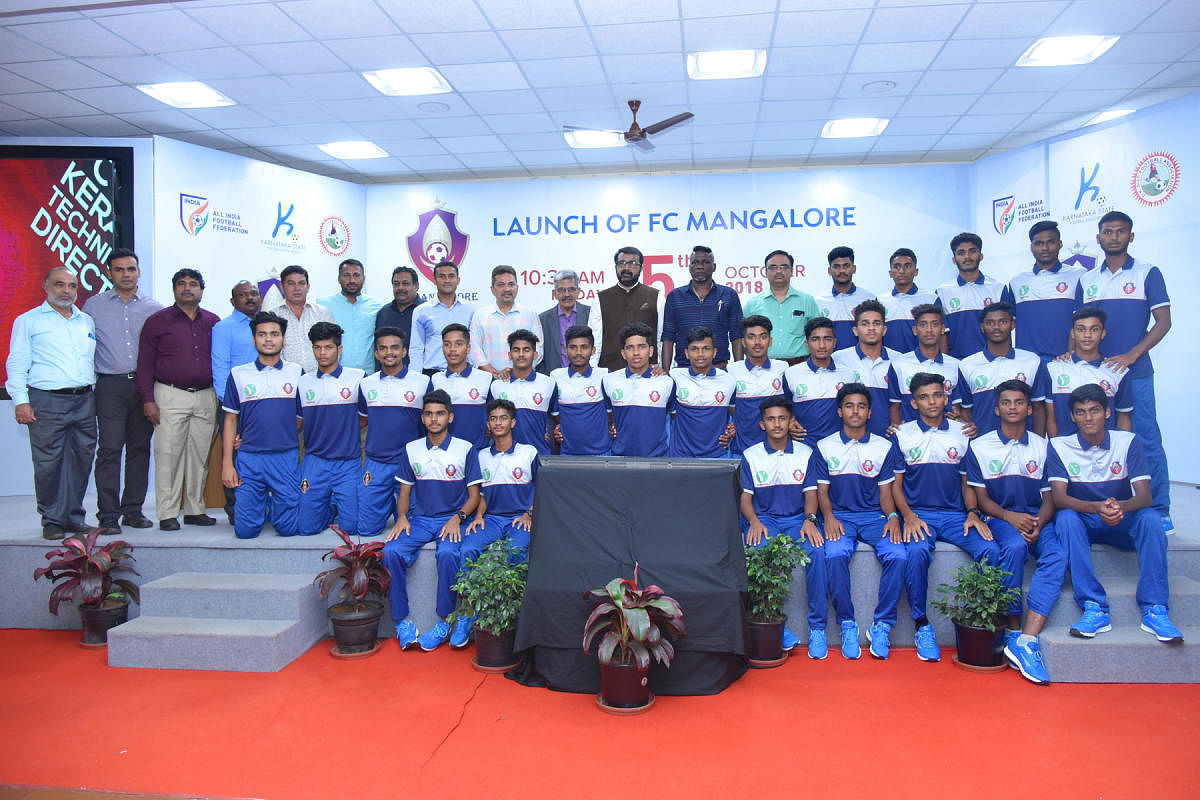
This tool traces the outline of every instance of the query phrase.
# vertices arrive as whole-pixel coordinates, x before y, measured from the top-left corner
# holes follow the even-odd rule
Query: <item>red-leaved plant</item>
[[[596,603],[587,621],[583,638],[583,650],[588,652],[594,638],[601,633],[597,654],[600,664],[635,664],[640,670],[649,667],[651,655],[665,667],[669,667],[675,653],[674,648],[663,629],[674,635],[686,634],[680,605],[657,585],[640,588],[637,583],[637,566],[635,562],[634,579],[613,579],[603,588],[589,591],[584,596]]]
[[[375,540],[354,542],[347,533],[335,525],[330,527],[344,543],[325,553],[321,558],[337,561],[338,565],[319,574],[313,581],[319,583],[319,592],[326,598],[337,585],[339,602],[353,601],[362,604],[368,594],[374,592],[381,597],[386,597],[390,584],[390,574],[382,563],[383,541]]]
[[[44,555],[51,563],[47,566],[36,569],[33,576],[36,581],[44,576],[56,584],[49,597],[49,611],[57,616],[61,601],[78,601],[81,605],[98,606],[113,592],[114,585],[136,603],[140,598],[138,586],[128,579],[115,577],[112,573],[125,572],[135,575],[140,574],[127,563],[136,560],[132,555],[132,546],[124,540],[113,540],[99,547],[95,546],[101,529],[94,528],[88,534],[71,536],[64,540],[61,548],[49,551]]]

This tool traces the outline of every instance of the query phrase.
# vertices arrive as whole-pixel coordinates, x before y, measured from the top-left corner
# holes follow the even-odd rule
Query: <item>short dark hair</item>
[[[260,325],[273,323],[279,326],[281,334],[286,335],[287,324],[287,320],[271,312],[265,311],[259,311],[250,321],[249,325],[253,336],[257,331],[257,329]]]
[[[764,260],[764,264],[777,255],[781,255],[787,258],[789,265],[794,266],[795,261],[793,256],[786,251],[779,249],[772,251],[765,256]]]
[[[842,258],[847,258],[853,262],[855,258],[854,250],[847,246],[837,246],[830,250],[827,256],[828,263],[831,264],[835,260]]]
[[[459,267],[455,262],[449,259],[443,259],[434,266],[434,273],[436,274],[437,269],[443,267],[452,267],[454,270],[456,275],[459,274]]]
[[[1041,220],[1032,225],[1028,233],[1029,240],[1032,242],[1037,235],[1045,231],[1053,231],[1057,237],[1061,239],[1061,234],[1057,222],[1052,220]]]
[[[804,335],[807,340],[816,329],[827,328],[836,332],[835,326],[832,320],[827,317],[820,316],[809,319],[805,324],[804,329]]]
[[[872,399],[870,391],[864,384],[857,382],[851,382],[843,385],[838,391],[836,397],[837,407],[841,408],[845,398],[851,395],[856,394],[864,396],[867,401],[868,408],[872,407]]]
[[[1008,391],[1020,391],[1028,402],[1032,399],[1032,390],[1030,386],[1023,381],[1016,379],[1010,379],[1004,381],[997,385],[994,391],[994,397],[998,399],[1003,392]]]
[[[1106,411],[1109,407],[1109,400],[1103,389],[1099,386],[1095,384],[1087,384],[1074,389],[1068,397],[1068,405],[1073,413],[1076,406],[1093,401],[1099,403]]]
[[[762,327],[769,333],[773,331],[773,325],[770,319],[764,315],[758,314],[754,314],[743,318],[741,325],[743,332],[753,327]]]
[[[348,266],[356,266],[365,272],[365,268],[362,262],[355,258],[347,258],[340,262],[338,266],[338,274],[340,275],[342,268]]]
[[[191,268],[181,268],[172,275],[171,284],[173,288],[182,278],[191,278],[197,280],[202,290],[205,288],[205,283],[201,274],[198,270]]]
[[[444,340],[446,335],[453,332],[460,332],[469,343],[470,340],[470,328],[461,323],[450,323],[443,328],[440,334]]]
[[[280,274],[279,279],[281,285],[290,276],[296,274],[302,275],[304,278],[306,283],[310,283],[308,271],[303,267],[298,265],[289,265],[282,270]]]
[[[905,256],[912,259],[914,266],[917,264],[917,257],[914,251],[909,248],[900,247],[888,258],[889,266],[893,260],[900,256]]]
[[[623,246],[614,253],[614,264],[620,259],[621,254],[627,254],[636,255],[639,265],[642,265],[644,258],[642,251],[635,247],[631,246]]]
[[[1014,320],[1017,313],[1015,307],[1010,303],[1006,301],[997,301],[987,305],[982,309],[980,318],[981,322],[991,314],[996,313],[1007,313]]]
[[[448,411],[452,411],[453,407],[452,401],[448,393],[442,389],[434,389],[424,394],[422,398],[422,411],[427,406],[433,404],[439,404],[444,406]]]
[[[507,412],[511,418],[515,420],[517,416],[517,412],[515,404],[511,400],[500,398],[489,400],[485,407],[485,413],[489,415],[496,410],[503,410]]]
[[[980,236],[974,233],[968,232],[962,232],[951,239],[950,248],[952,254],[957,250],[958,246],[964,243],[971,243],[982,250],[982,240]]]
[[[586,325],[574,325],[567,328],[564,334],[564,341],[569,344],[572,339],[585,338],[590,344],[595,345],[594,333],[590,327]]]
[[[410,276],[414,286],[419,286],[419,277],[417,271],[411,267],[407,266],[398,266],[393,269],[393,271],[391,276],[393,280],[398,274],[406,274]]]
[[[331,340],[337,345],[341,346],[342,342],[343,329],[335,323],[320,321],[313,324],[308,333],[308,337],[311,343],[315,344],[320,341]]]
[[[929,314],[935,315],[944,320],[945,316],[945,312],[943,308],[935,303],[925,303],[913,307],[910,312],[912,318],[914,322],[922,316]]]
[[[1075,310],[1072,315],[1072,325],[1082,319],[1092,318],[1096,318],[1100,320],[1102,326],[1105,326],[1107,321],[1107,314],[1101,307],[1094,305],[1088,305]]]
[[[105,260],[105,264],[111,268],[113,261],[119,258],[132,258],[140,264],[138,257],[135,251],[129,248],[118,247],[113,249]]]
[[[619,335],[620,342],[623,348],[630,337],[637,336],[641,336],[645,338],[647,342],[651,347],[655,346],[654,338],[655,334],[654,330],[649,326],[644,323],[634,322],[626,325],[620,330]]]
[[[715,344],[715,336],[711,328],[704,326],[697,326],[689,330],[685,337],[685,346],[697,341],[701,341],[705,339],[709,339]]]
[[[886,322],[887,316],[886,308],[881,302],[876,299],[868,299],[858,304],[853,310],[854,323],[857,324],[862,314],[870,312],[877,312]]]
[[[921,387],[932,384],[936,384],[939,388],[944,388],[945,384],[945,378],[939,374],[927,372],[918,372],[912,378],[909,387],[910,393],[915,396],[916,393]]]
[[[514,282],[517,278],[517,274],[515,268],[509,265],[500,264],[493,268],[491,272],[491,277],[490,281],[491,285],[495,284],[496,280],[500,275],[509,274],[513,276]]]
[[[1098,225],[1098,230],[1103,228],[1106,223],[1114,221],[1122,222],[1129,226],[1131,232],[1133,228],[1133,221],[1130,216],[1120,211],[1114,210],[1107,213],[1100,218]]]
[[[385,337],[394,336],[400,339],[403,346],[407,347],[408,341],[408,337],[402,329],[392,326],[383,326],[376,329],[373,336],[373,345],[378,346],[379,340]]]
[[[695,245],[692,249],[691,254],[694,255],[697,253],[701,253],[709,255],[713,255],[713,251],[712,248],[705,245]]]
[[[514,331],[507,336],[507,343],[511,349],[517,341],[524,341],[528,343],[536,350],[540,340],[538,336],[530,330],[521,328]]]
[[[759,405],[760,418],[764,416],[769,409],[777,407],[786,409],[790,415],[794,416],[794,409],[791,401],[782,395],[773,395],[764,399]]]

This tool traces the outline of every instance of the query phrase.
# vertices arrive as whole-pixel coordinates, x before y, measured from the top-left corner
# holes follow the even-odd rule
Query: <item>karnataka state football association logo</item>
[[[1156,206],[1165,203],[1175,192],[1178,186],[1180,175],[1180,167],[1176,158],[1170,153],[1159,151],[1147,155],[1140,160],[1133,172],[1131,179],[1131,189],[1134,196],[1143,206]]]
[[[194,238],[208,225],[210,205],[209,198],[181,193],[179,197],[179,215],[181,224],[186,233]]]
[[[434,281],[434,269],[437,263],[444,260],[452,261],[461,268],[468,246],[470,237],[459,229],[457,222],[457,213],[438,207],[418,215],[418,227],[406,240],[409,254],[413,263],[428,280]]]
[[[318,234],[319,243],[323,250],[330,256],[339,257],[345,254],[350,246],[351,237],[349,227],[345,220],[337,216],[328,216],[321,223]]]
[[[1016,216],[1016,205],[1015,196],[1011,195],[993,200],[993,226],[997,234],[1004,235],[1011,229]]]

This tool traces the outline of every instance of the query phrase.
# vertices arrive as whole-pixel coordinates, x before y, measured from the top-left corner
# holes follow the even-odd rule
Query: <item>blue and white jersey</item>
[[[1150,481],[1150,470],[1140,438],[1131,432],[1112,430],[1107,432],[1101,445],[1091,446],[1078,434],[1052,438],[1047,465],[1048,481],[1068,483],[1068,496],[1082,501],[1099,502],[1111,497],[1119,501],[1133,498],[1132,482]]]
[[[251,362],[233,367],[227,380],[222,406],[226,412],[240,415],[241,451],[259,453],[280,452],[298,448],[299,442],[296,420],[301,411],[297,390],[303,371],[299,364],[281,360],[271,367],[266,367],[257,358]]]
[[[784,372],[784,394],[792,403],[795,417],[806,430],[805,442],[813,446],[821,439],[839,430],[842,424],[837,414],[836,394],[845,383],[851,382],[853,374],[832,364],[827,368],[818,367],[810,360],[791,366]]]
[[[339,366],[330,373],[319,372],[302,374],[299,383],[299,392],[305,439],[305,452],[328,459],[360,459],[362,451],[358,405],[359,385],[364,376],[363,369]]]
[[[736,380],[724,370],[713,367],[705,374],[698,374],[690,366],[672,368],[669,374],[675,385],[675,396],[670,408],[675,414],[668,450],[670,457],[716,458],[724,456],[728,449],[717,441],[723,433],[730,416],[729,407],[736,389]]]
[[[550,377],[556,385],[557,393],[556,413],[563,439],[560,451],[562,455],[594,455],[607,453],[611,450],[613,441],[609,431],[608,413],[609,409],[608,402],[603,390],[603,379],[609,372],[606,368],[589,366],[584,372],[577,372],[569,366],[551,370]]]
[[[937,295],[933,292],[922,292],[915,284],[906,292],[897,294],[894,288],[886,297],[880,298],[886,309],[886,321],[887,325],[883,345],[900,353],[908,353],[916,349],[918,345],[917,337],[913,332],[914,321],[911,313],[913,308],[920,305],[936,303]]]
[[[532,370],[530,375],[524,379],[513,376],[507,381],[493,381],[490,391],[493,398],[510,400],[517,408],[517,417],[513,435],[515,441],[531,445],[541,454],[549,455],[552,451],[546,437],[549,415],[555,409],[556,383],[547,375]]]
[[[853,333],[854,321],[853,309],[865,300],[876,299],[874,294],[854,284],[852,291],[845,293],[839,293],[832,286],[830,293],[818,295],[815,299],[822,316],[833,320],[838,349],[849,347],[856,343],[856,338]]]
[[[950,355],[961,359],[984,348],[986,344],[980,325],[984,308],[994,302],[1010,299],[1007,286],[981,273],[975,282],[965,282],[959,275],[952,281],[939,286],[936,291],[937,303],[944,309]]]
[[[972,440],[964,463],[968,485],[986,489],[988,497],[1005,510],[1037,516],[1042,502],[1042,493],[1050,491],[1046,470],[1048,454],[1048,439],[1028,432],[1018,439],[1009,439],[998,429]]]
[[[1079,265],[1064,265],[1060,262],[1050,269],[1040,269],[1035,265],[1032,269],[1021,272],[1010,279],[1008,289],[1017,310],[1015,335],[1016,347],[1047,357],[1055,357],[1067,351],[1078,284],[1086,269]]]
[[[1080,386],[1097,385],[1104,391],[1109,400],[1110,415],[1107,421],[1107,428],[1115,430],[1117,426],[1117,412],[1131,412],[1133,408],[1132,387],[1128,369],[1115,369],[1104,364],[1104,357],[1091,361],[1083,361],[1073,354],[1070,361],[1050,361],[1045,365],[1050,393],[1047,398],[1052,404],[1058,435],[1064,436],[1076,433],[1078,429],[1072,418],[1068,400],[1072,391]]]
[[[938,427],[930,427],[919,418],[898,427],[895,436],[899,456],[895,471],[904,474],[903,490],[910,507],[940,510],[964,510],[960,475],[966,473],[961,463],[967,454],[969,440],[963,432],[963,424],[945,418]]]
[[[741,454],[741,482],[743,491],[753,495],[752,502],[756,514],[767,514],[783,517],[793,517],[805,513],[805,493],[817,490],[816,473],[820,456],[809,446],[789,440],[784,450],[774,450],[765,442],[754,445]]]
[[[881,512],[880,488],[894,482],[899,458],[893,443],[886,438],[869,433],[861,440],[848,437],[843,430],[820,440],[818,444],[817,483],[829,485],[829,496],[835,511],[858,512]]]
[[[1081,277],[1076,294],[1076,306],[1097,305],[1107,313],[1105,349],[1113,353],[1126,353],[1141,341],[1150,325],[1152,311],[1157,308],[1171,305],[1162,274],[1157,267],[1147,262],[1135,262],[1134,257],[1127,257],[1125,264],[1114,273],[1101,261]],[[1143,378],[1153,374],[1153,366],[1148,352],[1130,366],[1130,378]]]
[[[406,367],[393,377],[380,371],[364,377],[360,383],[358,405],[360,415],[366,417],[368,422],[365,444],[366,455],[379,462],[396,463],[403,457],[405,445],[422,436],[421,412],[423,395],[429,391],[429,378]]]
[[[467,365],[461,373],[451,373],[446,369],[431,376],[432,388],[446,391],[451,398],[454,418],[449,427],[449,435],[469,441],[476,447],[482,447],[487,440],[486,419],[486,407],[492,378],[490,374]]]
[[[482,493],[486,503],[486,513],[504,516],[518,516],[532,508],[538,457],[537,449],[529,445],[514,442],[508,451],[498,451],[493,447],[486,447],[479,451],[478,456],[482,479]]]
[[[964,405],[972,408],[972,420],[980,435],[998,427],[999,419],[995,411],[995,387],[1006,380],[1017,379],[1030,386],[1033,392],[1032,402],[1042,402],[1047,399],[1048,391],[1047,372],[1038,355],[1029,351],[1012,348],[1006,356],[994,357],[986,348],[961,360],[960,369],[964,386]]]
[[[948,398],[948,406],[962,404],[967,395],[961,379],[959,359],[940,353],[933,359],[925,359],[918,348],[911,352],[901,354],[893,358],[891,364],[891,375],[888,386],[888,398],[890,403],[899,404],[902,422],[907,422],[917,418],[918,412],[911,406],[912,395],[910,387],[913,376],[922,372],[936,374],[943,377],[943,386]]]
[[[735,391],[733,403],[733,419],[737,433],[731,442],[730,449],[733,454],[740,454],[754,444],[765,441],[765,433],[759,424],[761,417],[760,405],[765,398],[784,395],[783,375],[788,366],[786,362],[778,359],[773,361],[767,358],[762,366],[752,365],[747,359],[730,363],[728,373],[735,379]]]
[[[604,391],[609,400],[617,433],[611,449],[614,455],[659,457],[667,455],[667,423],[668,409],[673,397],[675,383],[668,374],[653,377],[649,368],[643,374],[635,374],[628,368],[607,373],[602,381]]]
[[[469,485],[482,483],[478,452],[468,441],[448,436],[438,445],[431,445],[427,435],[406,443],[396,474],[396,482],[414,487],[410,507],[413,516],[438,517],[454,515],[466,504]]]
[[[872,412],[868,425],[868,431],[883,436],[890,426],[888,410],[890,402],[889,387],[892,360],[900,356],[898,352],[883,348],[879,357],[874,359],[867,356],[856,343],[854,347],[836,351],[833,355],[833,360],[836,366],[853,376],[852,381],[865,384],[871,393]]]

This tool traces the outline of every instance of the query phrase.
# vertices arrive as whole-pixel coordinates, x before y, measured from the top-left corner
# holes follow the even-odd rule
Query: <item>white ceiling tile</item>
[[[756,146],[766,142],[783,141],[793,139],[814,139],[818,137],[827,117],[823,116],[818,119],[798,120],[783,122],[760,122],[758,126],[758,136],[756,140]]]
[[[940,50],[943,42],[910,42],[901,47],[891,44],[862,44],[858,46],[849,70],[852,73],[874,73],[892,71],[902,72],[926,69]]]
[[[147,131],[133,124],[110,115],[101,115],[61,118],[62,124],[83,135],[97,137],[115,137],[138,136],[146,135]]]
[[[1123,36],[1097,63],[1103,64],[1156,62],[1195,58],[1200,54],[1200,49],[1196,49],[1200,39],[1195,32],[1176,32],[1172,33],[1134,33]]]
[[[472,0],[439,0],[435,2],[426,3],[409,0],[376,0],[377,4],[407,33],[431,33],[487,30],[491,27]]]
[[[1176,86],[1189,87],[1200,86],[1200,63],[1194,62],[1186,62],[1172,65],[1148,80],[1141,89],[1161,87],[1172,87]]]
[[[906,72],[859,73],[845,76],[837,95],[842,98],[862,98],[903,97],[909,94],[923,76],[923,72]],[[893,88],[879,92],[879,84],[884,81],[895,84]]]
[[[683,48],[681,24],[675,21],[635,24],[598,25],[591,28],[591,33],[600,55],[633,53],[634,54],[670,52],[681,53]]]
[[[86,65],[124,83],[131,84],[191,80],[192,76],[183,70],[169,64],[158,57],[142,55],[137,56],[102,57],[79,59]]]
[[[56,92],[37,92],[33,93],[5,95],[4,100],[9,105],[42,117],[93,115],[102,109],[97,109],[63,94]]]
[[[891,120],[883,135],[887,136],[898,135],[939,135],[948,132],[959,118],[958,116],[928,116],[922,115],[913,117],[898,117]]]
[[[856,44],[860,39],[871,14],[870,10],[833,10],[822,11],[787,12],[779,14],[773,42],[774,47],[787,47],[810,45]]]
[[[18,93],[44,91],[48,86],[28,79],[8,70],[0,70],[0,94]]]
[[[477,116],[469,117],[429,117],[413,121],[426,135],[438,138],[445,137],[457,137],[483,135],[492,135],[492,131],[482,117]]]
[[[692,145],[688,143],[679,145],[663,145],[655,144],[654,149],[647,151],[636,149],[632,150],[633,157],[640,164],[662,164],[667,162],[678,163],[686,163],[690,165],[692,158]]]
[[[235,47],[220,47],[209,49],[162,53],[159,58],[191,76],[195,80],[206,80],[216,78],[230,78],[260,75],[267,72],[266,68]]]
[[[503,31],[498,33],[514,58],[518,60],[563,58],[592,55],[596,52],[586,27],[531,30],[513,30]]]
[[[683,81],[687,79],[684,56],[679,53],[660,53],[662,54],[622,55],[610,55],[602,57],[604,69],[609,81],[616,83],[626,83]]]
[[[748,16],[685,20],[683,26],[685,47],[691,51],[767,48],[771,43],[771,38],[775,23],[775,16],[771,14],[753,14]]]
[[[409,109],[395,102],[395,98],[384,96],[343,99],[325,99],[316,107],[325,110],[322,119],[334,118],[345,122],[407,119],[411,113]]]
[[[443,66],[440,71],[458,92],[507,90],[528,88],[528,84],[517,65],[511,62],[499,63],[474,63]]]
[[[167,50],[180,50],[219,47],[225,43],[217,36],[180,11],[176,10],[164,10],[97,18],[98,23],[147,53],[161,53]],[[170,35],[164,35],[168,30]]]
[[[407,36],[399,35],[388,35],[349,39],[341,39],[324,42],[325,46],[336,55],[348,66],[356,70],[367,70],[419,66],[425,66],[430,62]]]
[[[742,79],[723,80],[690,81],[687,85],[690,102],[694,104],[738,102],[748,100],[756,100],[762,97],[764,78],[740,78]]]
[[[1081,113],[1105,110],[1112,104],[1120,100],[1128,93],[1121,89],[1102,89],[1086,91],[1066,91],[1058,92],[1050,102],[1046,104],[1046,111],[1063,112],[1076,112]]]
[[[990,149],[986,145],[981,147],[961,150],[932,150],[921,159],[921,163],[964,163],[978,160]]]
[[[1130,89],[1138,87],[1167,67],[1168,63],[1148,64],[1109,64],[1093,63],[1084,67],[1081,74],[1065,87],[1071,90],[1115,88]]]
[[[309,101],[299,102],[269,102],[253,104],[254,110],[274,123],[281,124],[293,124],[327,122],[331,121],[335,118],[345,119],[326,107],[326,103],[347,102],[364,102],[362,101],[326,101],[320,104]],[[364,116],[357,118],[366,119],[370,117]]]
[[[767,82],[763,98],[765,100],[821,99],[835,97],[838,82],[820,78],[808,78],[798,77],[794,78],[772,77]]]
[[[719,17],[742,14],[765,13],[775,13],[777,6],[777,0],[740,0],[735,5],[723,0],[681,0],[682,17],[686,18]]]
[[[335,160],[316,145],[309,144],[301,145],[287,145],[263,147],[261,151],[270,156],[285,159],[299,159],[314,162]]]
[[[561,132],[539,132],[537,133],[511,134],[501,135],[500,139],[509,150],[516,152],[534,150],[551,150],[558,146],[567,147]]]
[[[589,24],[593,26],[614,23],[638,23],[676,19],[678,15],[678,0],[640,0],[636,3],[631,3],[626,0],[577,0]]]
[[[890,152],[873,150],[861,159],[860,164],[866,166],[906,165],[920,159],[924,153],[920,151]]]
[[[1085,66],[1061,66],[1040,68],[1028,67],[1014,67],[1005,71],[995,85],[997,89],[1001,88],[1005,91],[1026,91],[1057,90],[1063,88],[1082,75],[1085,70]]]
[[[753,122],[720,122],[716,124],[710,124],[692,123],[691,128],[691,138],[694,143],[708,143],[753,141],[757,124]]]
[[[299,137],[301,142],[318,144],[336,141],[356,140],[361,138],[359,133],[351,126],[340,123],[317,123],[290,126],[294,134]]]
[[[111,86],[107,87],[71,90],[65,93],[79,101],[110,114],[140,111],[153,111],[163,109],[162,103],[129,86]]]
[[[492,114],[487,117],[487,122],[493,133],[501,134],[536,133],[554,131],[558,129],[557,125],[547,114],[540,112],[536,113],[506,114]]]
[[[965,4],[925,7],[876,9],[863,36],[863,42],[890,42],[941,41],[949,37],[969,7]]]
[[[475,0],[478,6],[496,29],[544,28],[578,26],[584,24],[573,2],[532,3],[527,0]]]
[[[1053,23],[1056,31],[1068,32],[1074,35],[1122,34],[1135,28],[1155,10],[1163,5],[1162,0],[1126,0],[1116,3],[1105,0],[1075,0],[1063,13],[1054,19]]]
[[[505,151],[507,148],[498,136],[490,134],[486,135],[453,137],[443,136],[437,138],[439,142],[449,153],[472,153]]]
[[[971,134],[948,134],[942,137],[934,148],[936,150],[963,150],[990,147],[1001,138],[1002,134],[988,133],[975,133]]]
[[[119,117],[152,133],[168,133],[172,132],[204,130],[207,126],[179,110],[166,108],[160,111],[135,112],[120,114]]]
[[[469,106],[463,96],[456,93],[431,96],[401,96],[390,98],[398,107],[408,110],[408,118],[422,118],[433,115],[438,116],[469,116],[478,113]],[[438,110],[426,110],[432,108]]]
[[[313,146],[290,125],[278,125],[267,128],[255,129],[240,129],[230,134],[236,139],[254,147],[267,148],[273,148],[281,146],[297,146],[302,144],[306,147]]]
[[[1193,31],[1200,29],[1200,20],[1194,0],[1171,0],[1139,26],[1138,30],[1144,32],[1168,32],[1184,30]]]
[[[113,85],[117,81],[107,76],[73,60],[60,59],[51,61],[26,62],[8,65],[9,70],[51,89],[74,89]]]
[[[460,169],[462,165],[453,155],[415,155],[417,156],[402,157],[403,163],[414,171],[419,172]]]
[[[271,72],[278,74],[300,74],[341,71],[345,69],[347,65],[320,43],[315,41],[246,45],[241,48],[247,55],[264,66]]]
[[[371,137],[377,143],[393,156],[405,157],[447,155],[445,148],[435,140],[430,138],[415,138],[391,139],[383,137]]]
[[[587,87],[549,88],[538,90],[538,96],[548,112],[592,108],[612,109],[613,101],[610,89],[607,85],[596,85]]]
[[[759,118],[760,123],[770,121],[787,122],[798,120],[825,119],[832,101],[828,99],[817,99],[815,100],[789,101],[768,101],[762,103]]]
[[[707,159],[748,159],[753,149],[753,142],[723,142],[710,144],[704,143],[693,143],[693,156],[694,160]]]
[[[33,42],[6,29],[0,29],[0,63],[11,63],[23,61],[44,60],[55,58],[58,54],[54,51]]]
[[[929,70],[914,91],[919,94],[983,93],[1005,72],[1001,69],[961,69],[959,70]],[[1047,70],[1035,70],[1040,73]],[[1006,89],[1012,89],[1006,85]]]
[[[630,146],[623,148],[601,149],[580,149],[573,152],[575,159],[581,164],[595,163],[610,164],[617,164],[631,169],[635,166]]]
[[[231,44],[252,44],[308,40],[312,38],[308,33],[274,5],[257,3],[209,8],[198,8],[186,3],[182,8],[187,14]]]
[[[956,38],[994,38],[1020,36],[1060,35],[1077,31],[1058,28],[1056,23],[1054,33],[1046,32],[1047,28],[1070,3],[1061,0],[1052,2],[1021,2],[1019,7],[1000,3],[975,3],[954,33]]]
[[[367,121],[355,120],[354,127],[365,138],[383,146],[382,141],[394,141],[407,138],[418,139],[425,139],[429,136],[423,129],[414,122],[409,120],[387,120]],[[395,154],[391,148],[385,147],[388,152]],[[443,152],[439,149],[435,152]]]
[[[92,20],[80,19],[12,25],[9,30],[36,43],[66,55],[75,57],[136,55],[143,51],[137,46],[123,40]]]
[[[526,151],[515,153],[519,161],[526,166],[540,166],[577,165],[574,155],[575,151],[569,149],[563,150],[539,151]]]
[[[368,175],[388,174],[409,172],[409,168],[397,157],[357,160],[346,162],[341,162],[345,167],[361,174]]]
[[[890,131],[886,131],[877,140],[871,149],[870,153],[901,152],[923,153],[935,145],[941,137],[937,134],[915,135],[890,135]]]
[[[490,116],[496,113],[528,113],[542,111],[542,104],[536,92],[526,89],[516,90],[481,92],[466,92],[461,95],[464,102],[476,113]]]
[[[1016,132],[1029,131],[1058,130],[1062,124],[1069,120],[1073,119],[1077,116],[1075,112],[1048,111],[1044,113],[1032,114],[1014,128],[1012,133],[1005,140],[1009,140]]]
[[[994,115],[978,114],[964,115],[950,130],[950,134],[1004,134],[1023,121],[1029,115],[1025,113],[1014,113],[1012,114],[998,114]]]
[[[8,105],[0,102],[0,120],[17,120],[28,119],[34,116],[29,112]]]
[[[180,132],[172,134],[171,138],[200,146],[217,149],[223,149],[227,147],[240,147],[241,143],[237,139],[215,130],[210,131]]]
[[[605,82],[605,71],[601,66],[600,59],[594,56],[572,58],[558,58],[522,61],[518,65],[531,86],[536,88],[543,87],[586,85]]]
[[[806,76],[826,74],[841,74],[846,70],[854,53],[853,48],[840,45],[835,46],[783,47],[772,47],[768,52],[766,71],[767,76]]]
[[[274,158],[260,150],[252,147],[232,147],[224,149],[226,152],[255,160],[263,161],[269,163],[281,163],[278,159]]]
[[[283,75],[284,80],[300,91],[315,99],[340,99],[360,97],[375,97],[378,93],[358,72],[339,72],[297,75]]]
[[[970,109],[972,114],[982,114],[1031,113],[1040,110],[1043,105],[1054,96],[1054,92],[1017,92],[991,93],[981,96]]]
[[[315,37],[326,39],[338,39],[382,35],[400,32],[389,17],[371,0],[299,0],[281,5],[285,13],[305,28]]]
[[[1033,41],[1029,37],[1023,38],[999,38],[983,40],[971,40],[955,38],[945,42],[940,53],[931,65],[936,70],[968,69],[1012,66]]]
[[[913,95],[908,97],[900,112],[899,116],[920,116],[924,115],[937,116],[963,113],[970,108],[977,98],[978,94],[964,94],[960,95]]]
[[[472,32],[416,34],[409,36],[413,43],[437,66],[452,64],[475,63],[487,61],[511,61],[510,54],[495,32],[489,31]]]
[[[269,125],[271,121],[247,107],[234,105],[229,107],[198,109],[191,109],[186,112],[210,127],[220,130],[243,128],[254,128]]]
[[[480,153],[460,153],[457,158],[467,167],[473,169],[495,169],[505,167],[516,167],[521,166],[521,162],[512,153],[504,152],[484,152]]]
[[[267,76],[220,79],[207,81],[211,86],[239,103],[247,104],[270,103],[287,103],[308,100],[308,94],[277,76]]]
[[[612,89],[613,96],[619,100],[641,99],[644,108],[671,106],[688,106],[688,85],[682,82],[646,83],[637,82],[627,83],[613,82]]]
[[[865,154],[874,144],[874,140],[870,138],[860,138],[856,139],[817,139],[814,143],[810,155],[815,156],[854,154]]]
[[[873,98],[845,98],[835,100],[830,109],[830,118],[859,117],[867,117],[890,118],[897,113],[905,101],[904,97],[875,97]]]
[[[13,136],[36,137],[65,136],[65,137],[78,136],[77,132],[49,120],[17,120],[3,122],[3,129]]]

